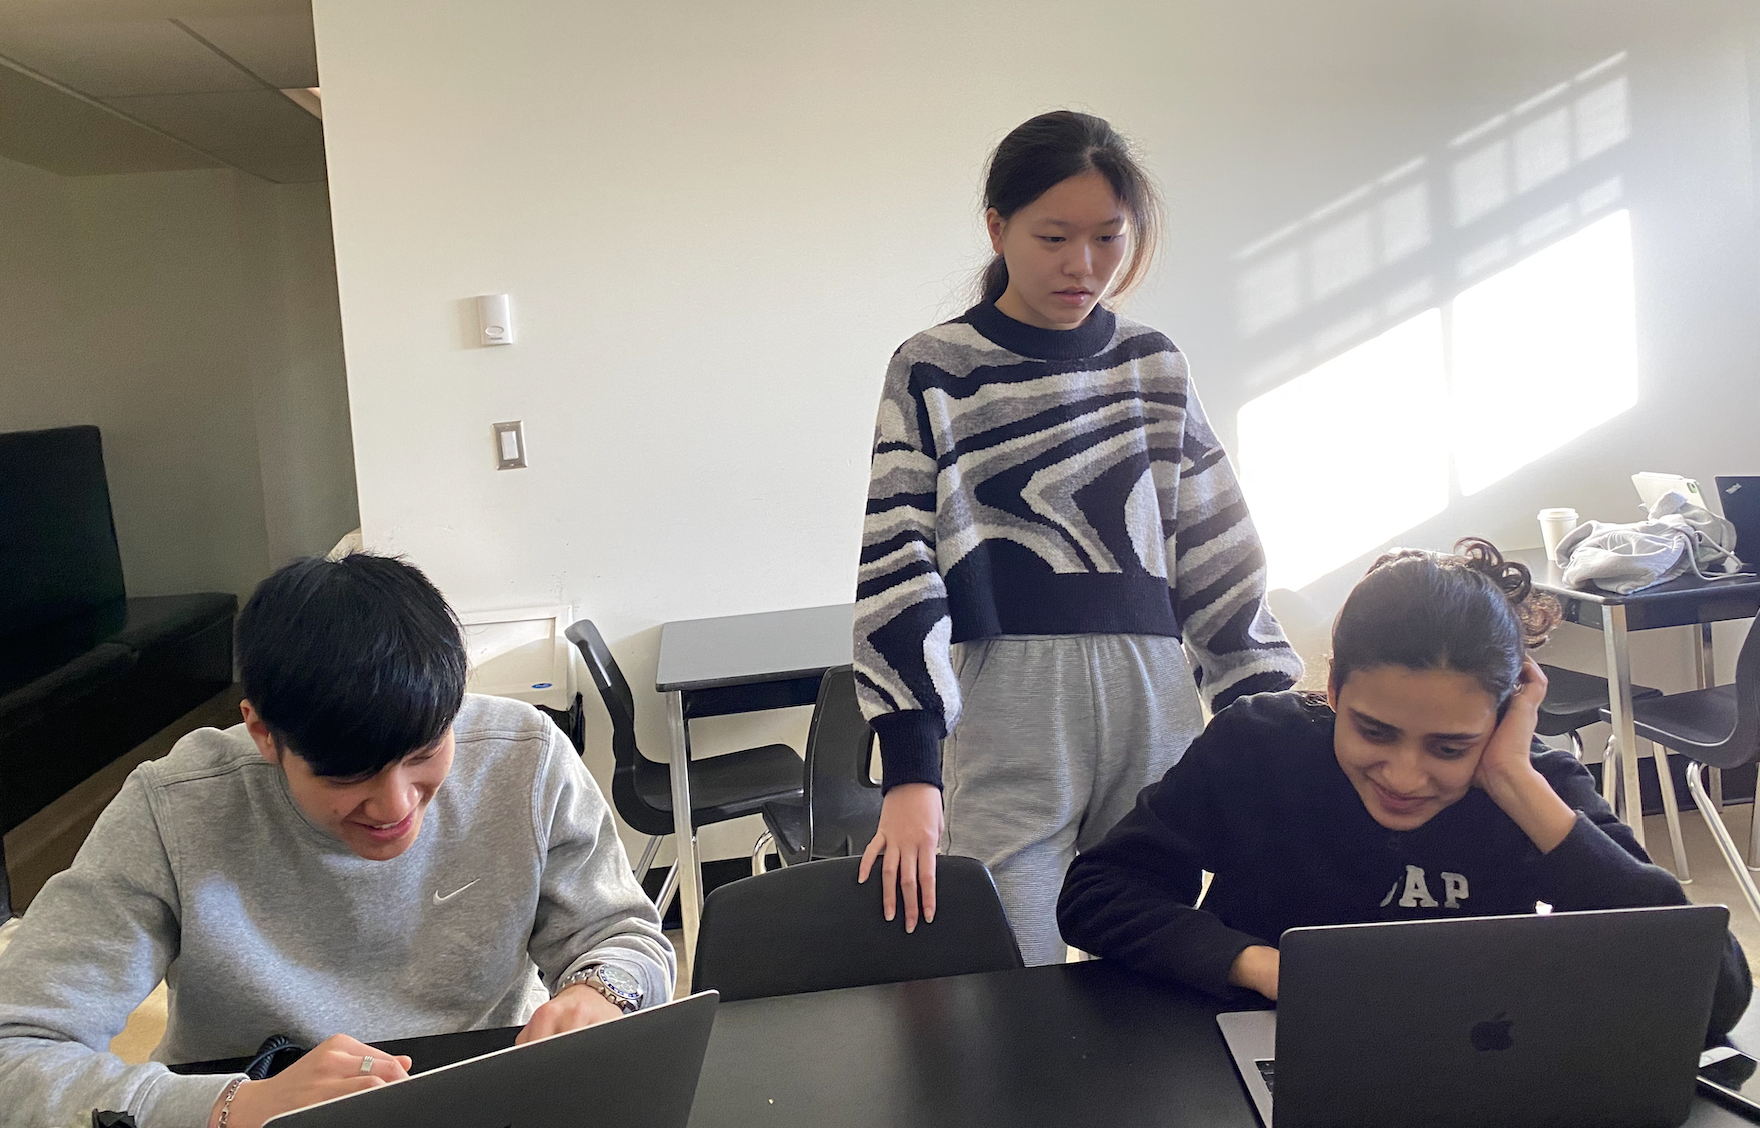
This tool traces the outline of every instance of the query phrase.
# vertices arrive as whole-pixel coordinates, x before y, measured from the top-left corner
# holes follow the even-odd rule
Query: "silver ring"
[[[362,1058],[359,1074],[364,1075],[371,1073],[373,1068],[374,1060],[369,1054]]]

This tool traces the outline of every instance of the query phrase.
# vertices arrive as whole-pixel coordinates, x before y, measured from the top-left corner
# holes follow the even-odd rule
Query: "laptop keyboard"
[[[1274,1060],[1268,1059],[1261,1059],[1254,1062],[1268,1092],[1274,1094],[1275,1089],[1274,1082]]]

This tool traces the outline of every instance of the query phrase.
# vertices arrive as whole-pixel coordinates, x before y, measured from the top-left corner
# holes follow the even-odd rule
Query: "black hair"
[[[1127,294],[1146,277],[1160,240],[1161,204],[1158,192],[1127,141],[1104,118],[1065,109],[1038,115],[1015,128],[1000,142],[988,161],[984,187],[984,209],[994,209],[1005,221],[1065,179],[1092,171],[1101,172],[1128,214],[1131,254],[1123,273],[1111,288],[1114,298]],[[1007,290],[1008,272],[1002,255],[995,255],[980,276],[981,301],[994,302]]]
[[[1479,538],[1463,538],[1451,554],[1421,550],[1395,550],[1378,558],[1342,605],[1333,626],[1330,683],[1335,695],[1353,671],[1394,665],[1413,670],[1448,669],[1474,677],[1502,709],[1513,694],[1527,649],[1541,645],[1560,618],[1559,604],[1549,596],[1534,591],[1527,567],[1504,559],[1494,544]]]
[[[461,706],[468,666],[459,622],[441,594],[418,568],[400,559],[357,552],[337,560],[307,557],[284,566],[260,583],[237,619],[237,645],[243,693],[280,746],[304,759],[316,775],[337,778],[365,777],[443,737]]]

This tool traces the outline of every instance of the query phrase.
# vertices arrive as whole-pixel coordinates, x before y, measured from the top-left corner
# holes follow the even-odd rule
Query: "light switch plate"
[[[526,443],[524,438],[522,421],[497,422],[492,425],[498,469],[503,470],[526,467]]]

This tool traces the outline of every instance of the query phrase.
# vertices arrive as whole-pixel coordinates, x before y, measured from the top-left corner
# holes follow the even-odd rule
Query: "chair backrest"
[[[1760,760],[1760,618],[1752,622],[1738,657],[1734,686],[1737,699],[1737,720],[1729,740],[1719,747],[1702,754],[1694,751],[1692,758],[1699,759],[1713,767],[1735,767]]]
[[[804,798],[806,817],[806,845],[809,858],[843,857],[861,853],[877,829],[882,801],[880,787],[872,781],[870,767],[874,734],[857,701],[853,667],[848,665],[829,669],[823,677],[806,744],[806,776]]]
[[[864,885],[855,881],[861,859],[852,857],[809,862],[725,884],[710,893],[703,910],[694,965],[693,990],[717,989],[726,1001],[1015,968],[1024,964],[988,870],[976,859],[948,856],[937,859],[937,910],[934,922],[920,921],[914,933],[906,934],[902,911],[890,922],[883,920],[879,868]]]
[[[671,834],[674,828],[670,812],[654,807],[642,800],[635,786],[635,777],[642,757],[636,742],[636,713],[633,695],[611,652],[591,620],[581,620],[565,628],[564,635],[579,651],[608,714],[611,726],[614,762],[612,801],[619,814],[632,828],[649,835]]]

